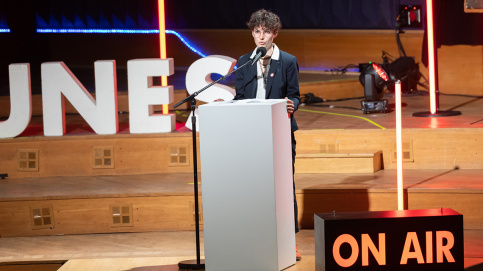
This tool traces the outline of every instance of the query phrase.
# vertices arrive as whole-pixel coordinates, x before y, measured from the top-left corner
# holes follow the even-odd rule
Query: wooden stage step
[[[34,116],[25,134],[20,137],[0,140],[0,173],[6,173],[10,176],[0,183],[0,237],[118,232],[136,232],[177,230],[189,230],[194,228],[191,132],[182,127],[171,133],[163,134],[129,134],[128,114],[120,114],[119,119],[120,132],[115,135],[95,135],[79,115],[67,116],[67,135],[60,137],[42,137],[42,116]],[[300,130],[295,133],[298,153],[295,174],[296,190],[299,206],[299,220],[303,228],[313,228],[313,214],[331,212],[396,210],[395,143],[394,113],[362,115],[358,99],[333,103],[331,107],[301,106],[296,114]],[[403,128],[404,173],[410,209],[451,208],[464,215],[465,229],[483,229],[483,216],[479,208],[483,205],[483,185],[481,181],[483,174],[483,122],[481,118],[482,98],[440,96],[442,108],[457,108],[463,112],[462,116],[447,118],[415,118],[410,114],[427,109],[426,97],[404,97],[405,105]],[[336,148],[341,154],[355,148],[360,153],[373,153],[382,149],[383,170],[370,173],[304,173],[298,168],[304,153],[326,152]],[[96,158],[104,159],[110,163],[96,164]],[[102,157],[95,157],[97,153],[108,154]]]
[[[23,178],[9,178],[0,183],[0,219],[6,223],[0,223],[0,237],[70,234],[133,232],[165,231],[192,230],[195,224],[194,215],[193,174],[150,174],[143,175],[73,177]]]
[[[58,137],[28,136],[10,139],[0,140],[0,173],[5,173],[12,178],[71,176],[100,176],[175,173],[185,173],[192,172],[192,141],[191,134],[186,127],[171,133],[159,134],[127,134],[125,130],[115,135],[73,135]],[[437,129],[412,128],[403,130],[403,157],[404,169],[483,169],[483,144],[479,144],[483,135],[483,128],[459,128]],[[320,172],[313,169],[309,171],[303,160],[309,158],[306,154],[319,152],[324,153],[328,150],[337,149],[339,154],[349,153],[357,147],[356,153],[374,153],[374,164],[381,158],[384,169],[396,169],[395,140],[395,129],[341,129],[339,130],[298,130],[295,134],[297,142],[296,172]],[[316,157],[310,157],[314,164],[313,168],[317,167]],[[33,130],[41,130],[41,126],[33,126]],[[376,150],[381,150],[383,155],[376,154]],[[318,167],[324,170],[329,167]],[[124,115],[122,120],[128,119]],[[81,130],[86,128],[77,126]]]
[[[158,174],[115,176],[58,177],[40,178],[8,178],[0,183],[0,233],[0,237],[76,234],[192,230],[195,224],[192,174],[182,173],[180,174]],[[385,169],[374,173],[330,174],[295,174],[296,192],[299,208],[299,221],[302,229],[312,229],[314,213],[397,210],[396,178],[394,169]],[[483,216],[479,208],[483,205],[483,186],[481,182],[482,170],[405,170],[405,191],[408,195],[409,209],[422,209],[451,208],[463,214],[465,229],[483,229]]]
[[[396,169],[385,169],[374,173],[338,174],[296,174],[296,189],[299,208],[299,220],[302,228],[313,227],[314,213],[347,212],[397,210],[397,183]],[[463,215],[465,229],[483,229],[483,214],[480,207],[483,202],[483,183],[481,179],[483,170],[463,170],[459,169],[447,170],[407,170],[403,170],[404,192],[408,196],[408,209],[428,209],[451,208]]]
[[[364,152],[355,150],[354,151],[347,150],[335,153],[298,153],[296,157],[297,172],[300,173],[373,173],[380,170],[382,167],[382,151],[369,152],[369,151]]]

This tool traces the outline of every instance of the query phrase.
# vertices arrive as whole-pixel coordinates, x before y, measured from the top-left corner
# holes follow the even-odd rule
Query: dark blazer
[[[280,50],[280,55],[279,60],[271,59],[270,68],[268,74],[266,93],[266,99],[283,99],[286,97],[293,101],[294,105],[294,113],[298,108],[301,100],[300,96],[298,76],[299,69],[296,57]],[[248,99],[256,98],[257,86],[257,64],[253,65],[249,64],[236,71],[235,91],[236,90],[235,100]],[[249,61],[252,54],[252,52],[240,57],[237,63],[238,67]],[[292,132],[298,130],[298,126],[292,113],[291,118],[291,128]]]

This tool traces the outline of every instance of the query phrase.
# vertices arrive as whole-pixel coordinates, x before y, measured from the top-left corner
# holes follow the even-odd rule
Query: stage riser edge
[[[50,200],[8,201],[0,202],[0,237],[76,234],[130,232],[167,231],[193,230],[195,226],[194,221],[193,195],[165,196],[160,195],[155,197],[142,196],[110,198],[97,198]],[[373,191],[364,189],[326,189],[314,190],[296,192],[299,206],[299,222],[302,229],[313,229],[314,213],[348,212],[393,210],[397,208],[397,197],[395,189],[378,189]],[[464,215],[464,229],[483,229],[483,217],[479,208],[483,205],[483,196],[481,192],[458,190],[444,191],[432,190],[410,189],[408,193],[409,209],[428,209],[451,208]],[[114,206],[132,206],[132,226],[112,226],[112,213],[110,209]],[[39,229],[34,226],[31,210],[37,208],[51,208],[53,226]]]
[[[483,147],[481,143],[483,136],[483,128],[448,128],[438,129],[415,128],[402,130],[403,156],[409,159],[403,159],[403,169],[409,169],[483,169]],[[382,150],[383,156],[383,164],[385,169],[396,169],[396,129],[349,129],[347,130],[300,130],[296,132],[297,151],[303,153],[324,153],[328,148],[343,153],[347,150],[355,150],[355,153],[371,152],[375,150]]]
[[[193,230],[195,226],[194,215],[194,199],[192,195],[185,195],[181,196],[167,196],[147,197],[139,196],[112,198],[97,198],[50,200],[20,201],[8,201],[0,202],[0,237],[50,235],[104,233],[129,232],[172,231]],[[126,207],[131,208],[129,216],[132,223],[113,223],[112,207]],[[34,225],[32,209],[48,208],[50,212],[50,224],[38,226]]]
[[[312,189],[306,192],[302,191],[297,192],[297,197],[299,209],[299,220],[302,228],[313,228],[314,218],[314,213],[351,212],[397,210],[397,194],[396,189],[377,189],[375,192],[368,189]],[[481,212],[481,207],[483,203],[483,195],[481,191],[455,190],[445,191],[435,190],[424,191],[424,189],[409,189],[408,196],[408,209],[430,209],[451,208],[463,215],[465,229],[483,229],[483,216]]]
[[[24,177],[126,175],[160,173],[187,173],[192,172],[191,133],[169,133],[167,134],[97,136],[31,137],[0,140],[0,157],[1,173],[7,173],[9,178]],[[483,144],[479,144],[483,136],[483,128],[465,129],[448,129],[407,129],[403,131],[403,144],[407,142],[409,161],[403,161],[403,169],[483,169]],[[396,168],[395,149],[396,135],[393,129],[380,130],[370,129],[353,129],[349,130],[322,130],[309,131],[305,130],[296,132],[297,146],[297,151],[301,153],[319,153],[329,145],[340,152],[353,149],[355,153],[370,152],[376,150],[382,150],[383,156],[383,168],[392,169]],[[32,170],[19,167],[18,153],[23,150],[32,150],[38,152],[37,169]],[[95,165],[94,153],[96,148],[111,148],[113,155],[110,165],[105,165],[103,169]],[[172,162],[172,148],[183,149],[186,154],[182,161]],[[226,146],[226,152],[231,150]]]

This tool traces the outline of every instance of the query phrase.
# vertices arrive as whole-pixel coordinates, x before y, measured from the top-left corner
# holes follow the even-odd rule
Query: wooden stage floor
[[[54,200],[65,199],[106,198],[127,197],[132,196],[141,197],[187,195],[193,195],[193,173],[167,173],[165,174],[127,175],[111,176],[87,176],[65,177],[19,178],[8,178],[0,182],[0,201]],[[347,174],[335,173],[313,174],[295,174],[296,194],[302,194],[306,191],[321,189],[355,189],[378,190],[396,189],[396,171],[392,169],[386,169],[371,173],[359,173]],[[456,169],[450,170],[438,169],[418,170],[408,169],[403,171],[405,188],[410,192],[414,190],[438,190],[479,191],[483,191],[483,169]]]
[[[394,99],[393,95],[387,95],[390,112],[385,114],[381,113],[363,114],[360,103],[361,99],[354,99],[343,101],[330,101],[308,105],[301,106],[295,116],[301,130],[345,129],[395,129],[395,124]],[[402,127],[407,129],[416,128],[483,128],[483,97],[476,97],[445,95],[440,95],[440,111],[460,111],[462,114],[458,116],[444,117],[413,117],[412,113],[429,111],[429,98],[424,92],[419,95],[410,95],[402,97]]]
[[[140,271],[169,271],[178,270],[177,264],[179,261],[196,259],[195,236],[194,231],[183,231],[181,232],[160,232],[101,234],[54,236],[16,237],[0,239],[0,270],[4,271],[13,270],[37,270],[48,271],[52,270],[69,271],[96,271],[101,270],[110,271],[133,270]],[[483,270],[483,230],[465,230],[464,235],[465,253],[464,251],[465,270],[474,271]],[[302,254],[302,260],[286,270],[291,271],[315,271],[315,261],[314,230],[302,230],[296,236],[299,249]],[[202,249],[201,258],[205,258]],[[200,239],[203,240],[203,232]]]

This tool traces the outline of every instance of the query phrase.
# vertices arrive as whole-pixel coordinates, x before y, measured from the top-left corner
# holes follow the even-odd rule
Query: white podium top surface
[[[242,100],[235,100],[218,102],[214,102],[202,105],[200,106],[247,106],[247,105],[251,106],[268,105],[272,105],[284,102],[287,100],[283,99],[244,99]]]

